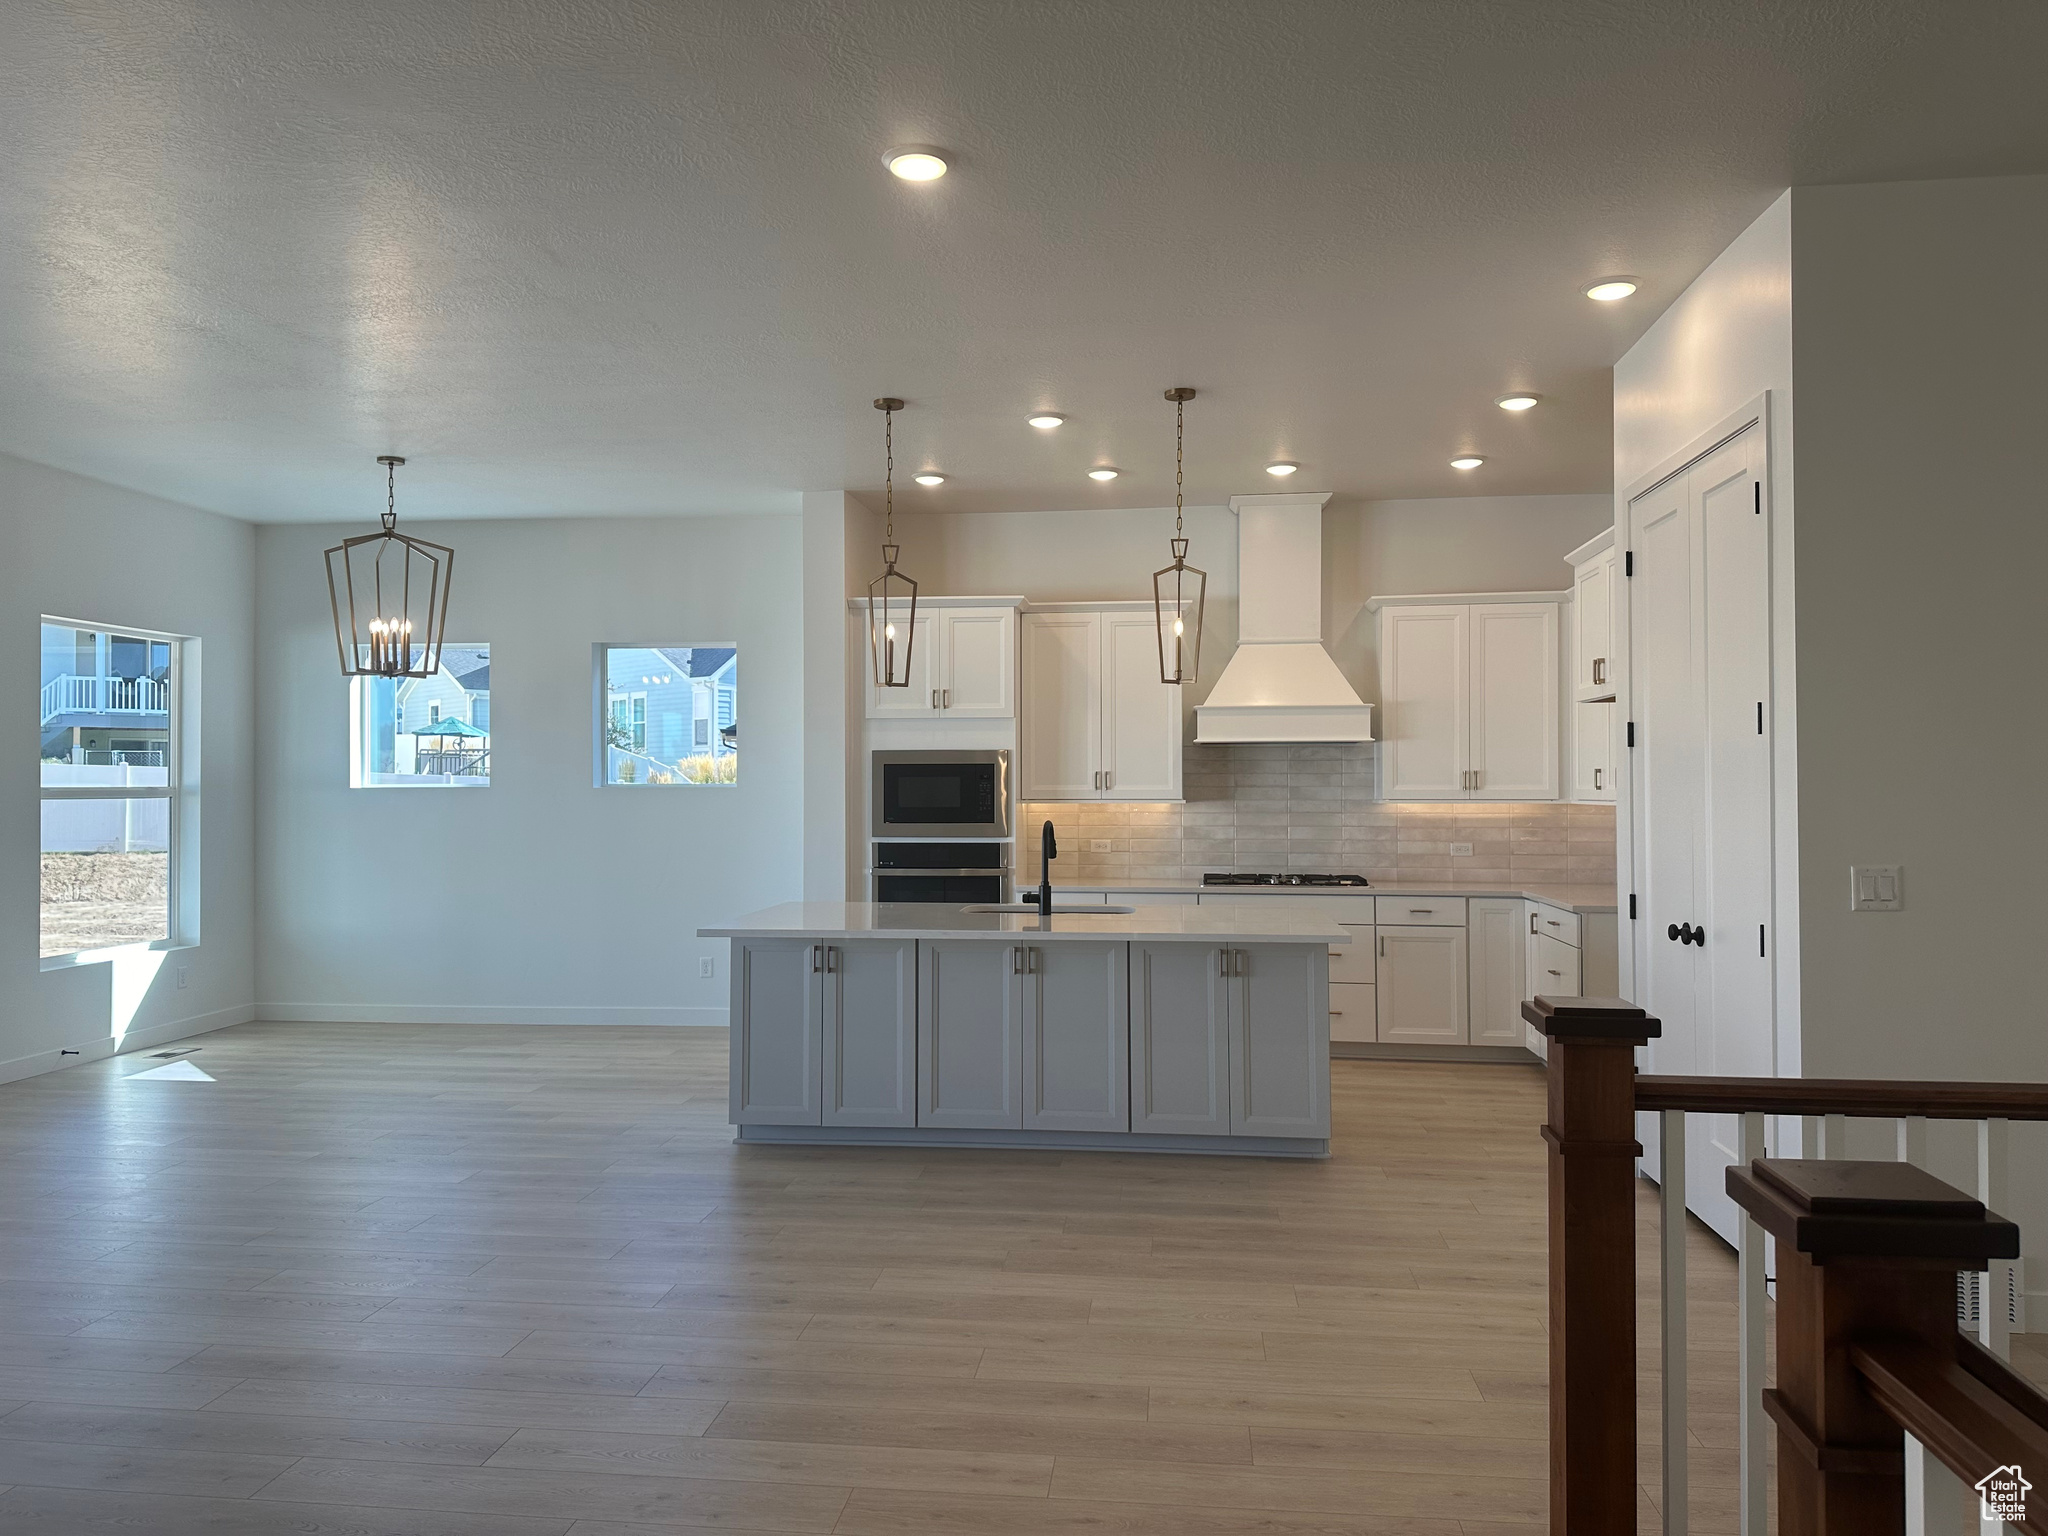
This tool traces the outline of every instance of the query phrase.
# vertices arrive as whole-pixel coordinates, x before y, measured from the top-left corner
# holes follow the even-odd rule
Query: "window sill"
[[[152,952],[165,952],[198,948],[198,944],[170,940],[105,947],[40,958],[39,970],[43,972],[66,970],[97,964],[110,964],[120,959]]]

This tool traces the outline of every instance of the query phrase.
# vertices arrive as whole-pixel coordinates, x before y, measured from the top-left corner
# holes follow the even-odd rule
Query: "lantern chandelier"
[[[885,569],[868,585],[868,613],[872,667],[876,687],[908,688],[915,632],[917,582],[897,569],[900,548],[893,540],[893,413],[906,405],[901,398],[883,397],[873,400],[874,407],[885,414],[885,533],[881,551]]]
[[[1187,563],[1189,543],[1183,532],[1183,471],[1184,405],[1198,393],[1193,388],[1179,387],[1166,390],[1163,397],[1176,405],[1176,532],[1170,543],[1172,563],[1153,574],[1155,612],[1162,683],[1186,685],[1194,681],[1198,672],[1207,573]]]
[[[397,532],[395,507],[395,468],[407,462],[401,456],[383,455],[376,460],[387,469],[387,505],[379,532],[349,538],[324,552],[339,659],[344,676],[427,677],[439,671],[453,554],[452,548]]]

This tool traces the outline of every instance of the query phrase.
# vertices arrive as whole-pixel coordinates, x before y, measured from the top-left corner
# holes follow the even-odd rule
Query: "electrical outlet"
[[[1852,866],[1851,911],[1895,911],[1902,909],[1902,866]]]
[[[1112,839],[1094,839],[1089,842],[1089,851],[1099,853],[1106,853],[1112,851]]]
[[[189,981],[189,966],[181,965],[176,968],[175,983],[177,989],[186,989]]]
[[[1473,855],[1473,845],[1468,842],[1453,842],[1450,846],[1450,852],[1453,857],[1469,857]]]
[[[715,958],[706,956],[699,959],[698,964],[698,974],[701,979],[712,979],[715,975]]]

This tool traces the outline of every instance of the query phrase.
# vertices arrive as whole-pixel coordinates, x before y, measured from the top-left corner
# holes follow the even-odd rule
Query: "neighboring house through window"
[[[600,725],[596,782],[600,785],[674,785],[731,784],[737,781],[736,685],[737,651],[732,645],[705,644],[668,646],[607,645],[598,647],[596,718]]]
[[[425,678],[352,677],[350,697],[350,783],[352,787],[488,787],[493,747],[489,720],[490,652],[488,644],[450,644],[442,646],[440,670]]]

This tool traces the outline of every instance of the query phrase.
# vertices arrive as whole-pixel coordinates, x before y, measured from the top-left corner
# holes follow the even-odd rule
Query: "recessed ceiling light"
[[[1289,461],[1277,461],[1266,465],[1266,473],[1278,477],[1284,477],[1294,474],[1300,467],[1297,463]]]
[[[1484,457],[1476,454],[1463,454],[1453,458],[1449,461],[1452,467],[1462,470],[1469,470],[1477,468],[1485,462]]]
[[[1087,472],[1090,478],[1099,481],[1109,481],[1118,477],[1119,472],[1116,468],[1107,466],[1099,466],[1091,469]]]
[[[936,486],[944,483],[947,477],[940,473],[928,471],[916,474],[914,478],[918,484],[926,486]]]
[[[1542,397],[1532,393],[1518,392],[1508,394],[1498,398],[1495,402],[1499,408],[1512,412],[1526,411],[1534,407]]]
[[[1632,295],[1637,289],[1636,281],[1625,277],[1615,277],[1596,282],[1585,290],[1587,297],[1600,302],[1614,302]]]
[[[940,151],[930,146],[918,145],[905,145],[890,150],[885,157],[888,168],[897,178],[920,182],[934,181],[946,175],[949,168],[948,161]]]
[[[1062,425],[1065,419],[1062,415],[1051,413],[1042,412],[1028,417],[1028,424],[1040,430],[1050,430]]]

